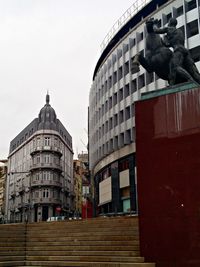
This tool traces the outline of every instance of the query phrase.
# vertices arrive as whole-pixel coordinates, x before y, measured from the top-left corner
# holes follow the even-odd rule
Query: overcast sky
[[[75,0],[71,1],[67,0],[0,0],[0,120],[1,124],[0,133],[0,159],[6,158],[8,155],[10,141],[34,119],[38,116],[40,109],[44,106],[46,93],[48,89],[50,96],[50,104],[55,110],[58,117],[71,135],[73,139],[73,148],[75,156],[79,153],[86,150],[84,144],[87,144],[87,111],[89,92],[92,81],[93,72],[98,59],[100,55],[100,45],[106,35],[112,26],[127,9],[133,4],[134,0]]]

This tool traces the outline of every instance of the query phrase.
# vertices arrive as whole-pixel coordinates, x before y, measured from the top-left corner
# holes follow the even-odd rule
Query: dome
[[[55,111],[51,106],[49,103],[50,101],[50,97],[48,93],[47,92],[46,99],[46,103],[44,107],[40,110],[39,117],[39,122],[38,129],[56,129],[56,115]]]

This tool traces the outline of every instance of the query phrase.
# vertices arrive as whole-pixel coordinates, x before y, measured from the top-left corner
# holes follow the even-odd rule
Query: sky
[[[89,93],[92,82],[92,78],[95,66],[100,56],[100,46],[104,38],[113,25],[135,1],[133,0],[75,0],[71,1],[67,0],[0,0],[0,120],[1,124],[0,131],[0,159],[4,159],[8,157],[9,147],[10,141],[28,125],[34,118],[38,117],[41,108],[44,106],[47,89],[50,95],[50,104],[55,110],[58,118],[63,124],[71,135],[73,141],[74,159],[79,152],[86,151],[87,139],[87,109],[89,101]]]

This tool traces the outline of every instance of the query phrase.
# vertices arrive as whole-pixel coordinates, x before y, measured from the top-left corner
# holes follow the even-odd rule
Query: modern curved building
[[[7,220],[13,222],[13,221],[20,222],[27,220],[31,222],[36,221],[45,221],[49,217],[59,214],[69,215],[72,212],[74,212],[74,200],[73,162],[72,137],[57,117],[55,111],[50,104],[50,98],[47,93],[45,106],[40,111],[38,118],[36,118],[11,141],[8,159],[8,168],[6,200],[6,210]]]
[[[182,29],[185,35],[185,45],[189,50],[198,68],[200,68],[200,0],[154,0],[152,1],[137,1],[128,9],[114,26],[103,43],[103,50],[94,70],[93,81],[90,92],[89,99],[89,161],[94,183],[94,200],[96,215],[103,213],[124,212],[132,212],[137,214],[137,184],[135,159],[136,155],[135,138],[135,111],[134,102],[140,99],[142,93],[163,88],[167,86],[167,82],[158,78],[154,73],[148,73],[141,67],[139,72],[135,74],[131,74],[131,60],[138,52],[145,53],[145,22],[147,18],[152,17],[158,19],[160,28],[166,25],[171,16],[177,18],[178,23],[177,27]],[[116,25],[121,26],[116,29]],[[150,157],[149,161],[154,161]]]

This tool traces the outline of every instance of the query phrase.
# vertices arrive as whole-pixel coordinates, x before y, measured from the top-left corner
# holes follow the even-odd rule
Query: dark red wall
[[[181,92],[156,97],[148,100],[143,100],[136,103],[136,152],[138,192],[139,214],[140,234],[141,254],[145,257],[146,261],[152,261],[157,263],[156,267],[200,267],[200,89],[192,89]]]

